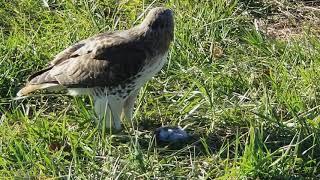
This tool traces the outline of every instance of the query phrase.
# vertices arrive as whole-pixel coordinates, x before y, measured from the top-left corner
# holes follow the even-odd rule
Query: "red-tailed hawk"
[[[87,94],[93,96],[94,100],[94,108],[100,123],[104,120],[107,128],[121,129],[120,119],[127,119],[131,120],[132,116],[134,103],[140,88],[160,70],[166,61],[167,56],[170,43],[173,39],[174,23],[172,10],[161,7],[151,9],[141,24],[127,30],[103,33],[81,41],[69,47],[57,55],[50,63],[47,68],[35,73],[29,77],[26,86],[21,89],[16,96],[25,96],[39,89],[53,89],[66,88],[69,94],[74,96]]]

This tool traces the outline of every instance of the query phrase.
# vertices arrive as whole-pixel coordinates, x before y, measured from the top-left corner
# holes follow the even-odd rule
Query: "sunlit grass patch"
[[[0,2],[0,177],[9,178],[94,178],[189,179],[204,179],[209,178],[232,179],[258,178],[262,179],[319,178],[320,138],[320,98],[320,42],[317,33],[305,30],[298,36],[283,39],[273,38],[255,26],[255,14],[269,15],[274,9],[262,2],[216,0],[218,1],[122,1],[118,3],[112,0],[90,1],[40,1],[27,0],[21,1]],[[117,133],[103,132],[94,124],[91,98],[85,96],[76,98],[60,95],[35,95],[26,99],[16,100],[11,99],[23,84],[28,74],[41,68],[52,59],[54,55],[73,43],[100,32],[129,28],[138,23],[137,17],[150,6],[164,5],[173,9],[175,14],[175,39],[170,51],[168,63],[140,92],[136,105],[134,122],[124,122],[124,131]],[[160,144],[156,142],[153,132],[158,126],[178,126],[185,127],[192,137],[189,142],[180,144]]]

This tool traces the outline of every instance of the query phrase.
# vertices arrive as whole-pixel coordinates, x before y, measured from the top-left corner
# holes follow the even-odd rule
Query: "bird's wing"
[[[114,34],[103,34],[87,40],[81,41],[73,46],[70,47],[58,54],[49,67],[32,75],[28,84],[32,85],[33,84],[56,83],[68,87],[86,87],[109,86],[119,85],[134,76],[141,70],[148,55],[147,54],[142,43],[137,39],[130,39]]]
[[[110,37],[114,35],[115,34],[111,32],[108,32],[104,33],[98,34],[94,36],[80,41],[70,46],[56,55],[54,59],[48,64],[52,66],[55,65],[56,65],[64,61],[65,60],[69,59],[72,54],[88,43],[96,41],[104,37],[107,38],[110,36]]]
[[[69,59],[70,55],[76,51],[77,50],[84,46],[86,42],[86,40],[82,41],[81,41],[67,48],[61,52],[56,55],[54,59],[50,62],[50,66],[51,64],[52,66],[60,63],[67,59]]]

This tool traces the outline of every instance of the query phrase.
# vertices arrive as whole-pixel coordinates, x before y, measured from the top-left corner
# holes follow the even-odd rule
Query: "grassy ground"
[[[248,0],[182,1],[131,1],[101,0],[97,1],[89,0],[67,1],[5,0],[0,3],[0,177],[17,178],[92,178],[187,179],[204,179],[209,178],[232,179],[287,179],[320,178],[320,70],[319,5],[310,1],[252,1]],[[137,18],[151,3],[153,7],[163,3],[174,10],[176,23],[175,41],[171,49],[168,63],[157,76],[144,87],[136,104],[136,114],[133,124],[126,123],[124,132],[111,135],[107,132],[99,132],[92,120],[92,105],[89,97],[74,98],[60,95],[43,96],[39,95],[22,100],[12,101],[11,99],[22,85],[28,74],[41,68],[59,52],[72,43],[100,32],[111,30],[128,28],[138,23]],[[174,125],[187,126],[187,131],[193,136],[189,143],[169,145],[154,142],[153,129],[162,125]],[[282,29],[288,29],[283,37]]]

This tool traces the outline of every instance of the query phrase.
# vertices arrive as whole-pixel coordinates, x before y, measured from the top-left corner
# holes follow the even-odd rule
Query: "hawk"
[[[133,112],[134,103],[140,88],[158,72],[160,71],[166,61],[170,44],[173,40],[174,32],[174,25],[173,14],[171,10],[163,7],[158,7],[150,10],[142,23],[128,30],[102,33],[78,42],[57,54],[47,67],[33,74],[29,77],[25,86],[17,94],[18,97],[25,96],[37,90],[44,89],[52,90],[61,89],[67,89],[68,93],[73,96],[82,95],[89,95],[93,96],[94,102],[94,108],[99,124],[104,121],[107,128],[121,129],[121,119],[131,120]]]

